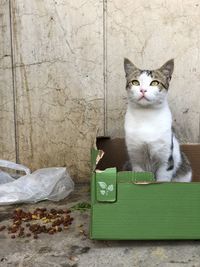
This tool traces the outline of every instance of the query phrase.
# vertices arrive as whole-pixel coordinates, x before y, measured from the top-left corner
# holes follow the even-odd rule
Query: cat
[[[124,61],[124,68],[126,76],[126,87],[128,99],[127,112],[126,110],[124,127],[125,131],[125,140],[132,171],[137,172],[149,171],[154,173],[156,181],[167,182],[173,181],[180,182],[190,182],[192,179],[192,171],[188,160],[184,153],[180,151],[180,146],[172,127],[172,116],[168,105],[167,96],[170,82],[174,68],[174,60],[172,59],[168,61],[161,67],[155,70],[142,70],[135,66],[129,59],[125,58]]]

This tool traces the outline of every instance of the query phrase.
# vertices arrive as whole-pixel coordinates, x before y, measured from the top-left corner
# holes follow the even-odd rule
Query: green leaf
[[[112,183],[111,185],[109,185],[107,189],[110,191],[113,191],[114,188]]]
[[[98,182],[98,183],[102,189],[106,189],[107,188],[107,184],[104,182]]]
[[[90,203],[85,202],[81,202],[79,203],[78,203],[70,208],[71,211],[75,210],[84,211],[85,211],[91,208],[91,207]]]
[[[105,190],[100,190],[100,193],[103,195],[105,195],[106,190],[105,192]]]

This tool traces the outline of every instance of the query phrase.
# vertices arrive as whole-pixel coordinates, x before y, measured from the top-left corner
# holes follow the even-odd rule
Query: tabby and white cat
[[[125,117],[125,139],[131,165],[132,171],[140,172],[143,171],[150,171],[154,173],[157,181],[167,181],[190,182],[192,177],[192,173],[190,165],[185,155],[180,151],[180,147],[178,141],[173,132],[172,127],[172,117],[167,100],[167,95],[170,81],[174,67],[174,63],[173,59],[165,63],[161,68],[154,70],[141,70],[134,65],[131,61],[125,58],[124,63],[124,67],[127,81],[126,86],[128,97],[128,105]]]

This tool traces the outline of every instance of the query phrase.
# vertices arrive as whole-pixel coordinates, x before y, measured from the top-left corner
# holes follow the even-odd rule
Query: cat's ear
[[[126,77],[136,70],[138,69],[129,59],[125,58],[124,59],[124,68],[126,75]]]
[[[159,70],[160,71],[170,80],[174,69],[174,59],[171,59],[165,63]]]

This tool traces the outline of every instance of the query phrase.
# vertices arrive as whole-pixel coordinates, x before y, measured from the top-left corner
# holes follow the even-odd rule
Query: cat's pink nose
[[[144,94],[148,91],[144,89],[140,89],[140,92]]]

